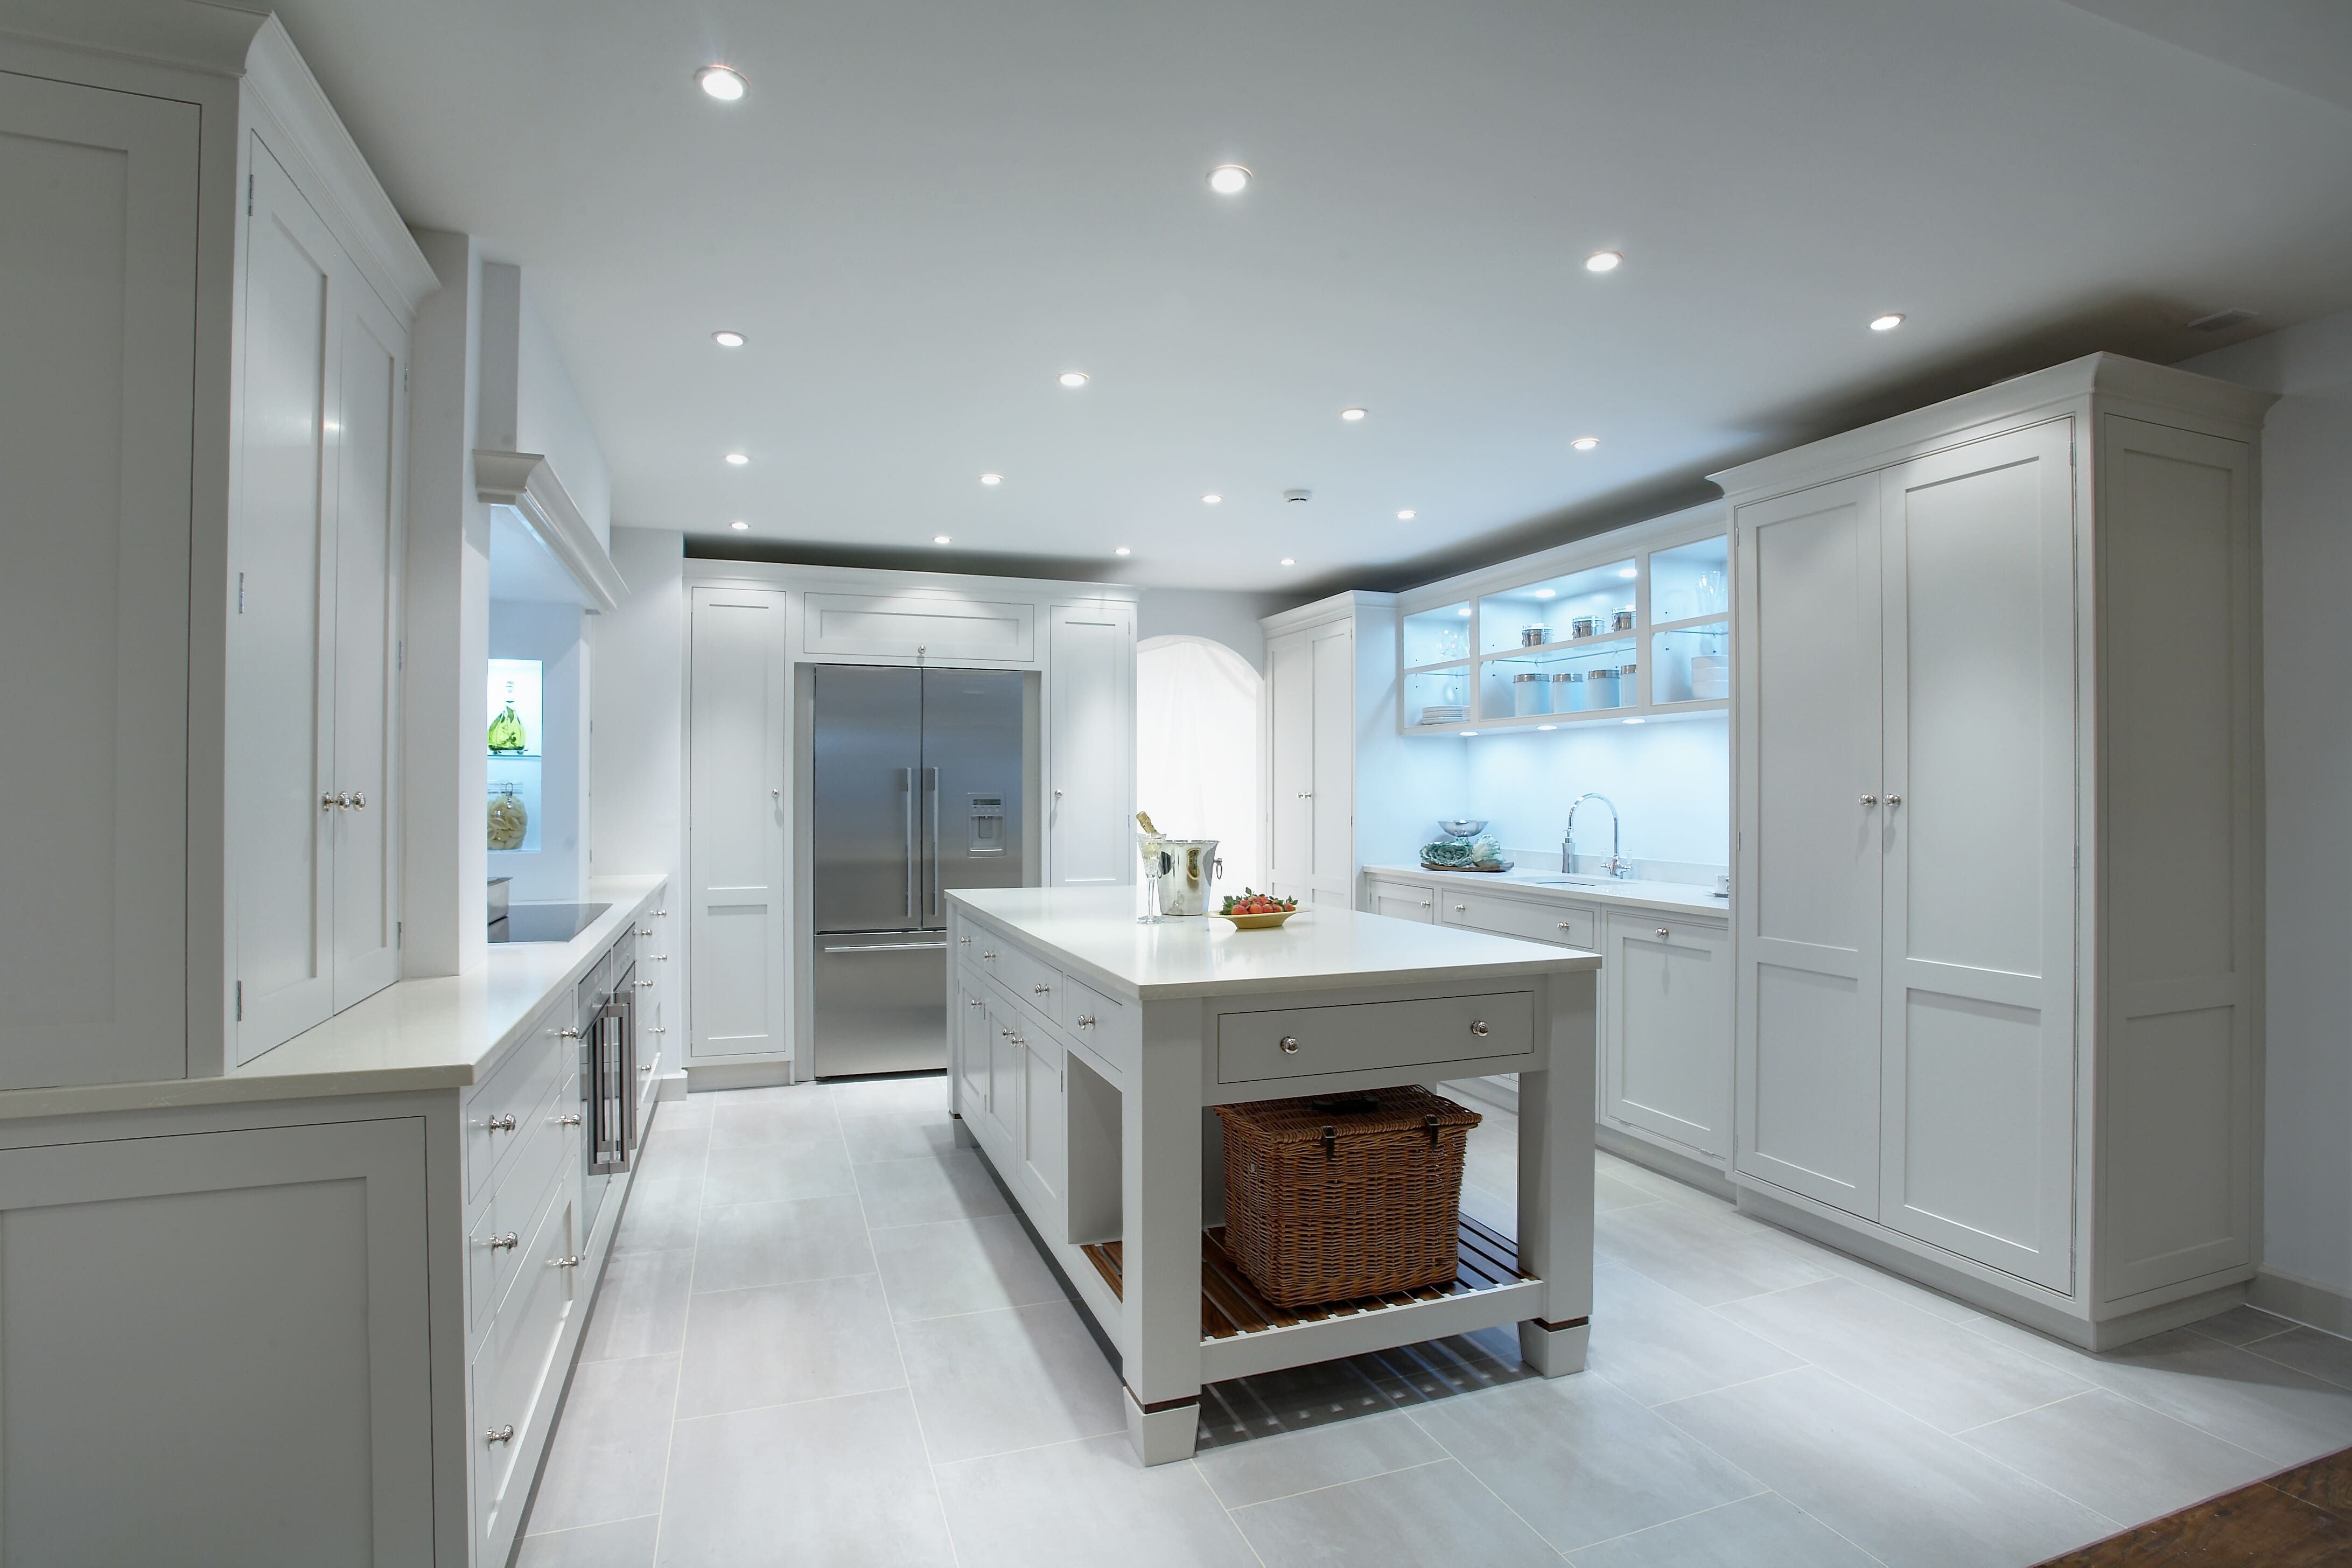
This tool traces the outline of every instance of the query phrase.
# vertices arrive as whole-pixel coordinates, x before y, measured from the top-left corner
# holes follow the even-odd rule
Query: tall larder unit
[[[2102,1347],[2200,1317],[2240,1297],[2257,1263],[2262,963],[2257,484],[2262,394],[2111,355],[2094,355],[1717,475],[1731,505],[1738,592],[1735,727],[1737,1067],[1733,1173],[1744,1205],[2044,1330]]]

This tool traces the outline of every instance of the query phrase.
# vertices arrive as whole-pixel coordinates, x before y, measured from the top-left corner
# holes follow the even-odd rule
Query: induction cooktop
[[[608,903],[511,903],[505,917],[489,922],[488,940],[491,943],[564,942],[573,939],[611,908]]]

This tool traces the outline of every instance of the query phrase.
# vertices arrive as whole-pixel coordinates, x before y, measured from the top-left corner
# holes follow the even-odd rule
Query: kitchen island
[[[1516,1322],[1523,1358],[1546,1376],[1583,1369],[1591,1300],[1596,953],[1318,906],[1276,931],[1239,931],[1213,916],[1138,924],[1133,889],[986,889],[949,893],[951,1094],[959,1140],[984,1150],[1121,1358],[1129,1436],[1147,1465],[1192,1455],[1202,1384]],[[1285,1312],[1259,1300],[1223,1254],[1222,1131],[1209,1106],[1355,1091],[1493,1073],[1520,1075],[1518,1237],[1505,1237],[1464,1217],[1461,1273],[1454,1285]]]

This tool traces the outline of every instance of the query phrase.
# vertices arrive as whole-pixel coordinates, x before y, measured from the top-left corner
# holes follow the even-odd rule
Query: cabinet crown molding
[[[544,455],[476,448],[473,454],[478,495],[483,501],[513,507],[578,584],[593,611],[607,612],[616,608],[628,588],[604,544],[598,539]]]
[[[1706,476],[1729,496],[1744,500],[1767,493],[1810,485],[1828,473],[1872,469],[1964,444],[1990,431],[1979,426],[2013,426],[2020,415],[2098,395],[2122,405],[2144,403],[2178,418],[2187,416],[2233,427],[2241,438],[2256,433],[2277,395],[2108,353],[2096,353]]]

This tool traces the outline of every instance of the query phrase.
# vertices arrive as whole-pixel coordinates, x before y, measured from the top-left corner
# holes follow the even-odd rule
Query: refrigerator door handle
[[[940,833],[940,771],[936,766],[924,768],[925,787],[929,803],[928,865],[929,892],[928,907],[930,918],[944,920],[940,867],[941,847]]]
[[[904,836],[906,862],[905,881],[905,920],[909,926],[918,923],[918,853],[916,838],[917,807],[915,790],[914,768],[896,769],[899,787],[905,796]]]

